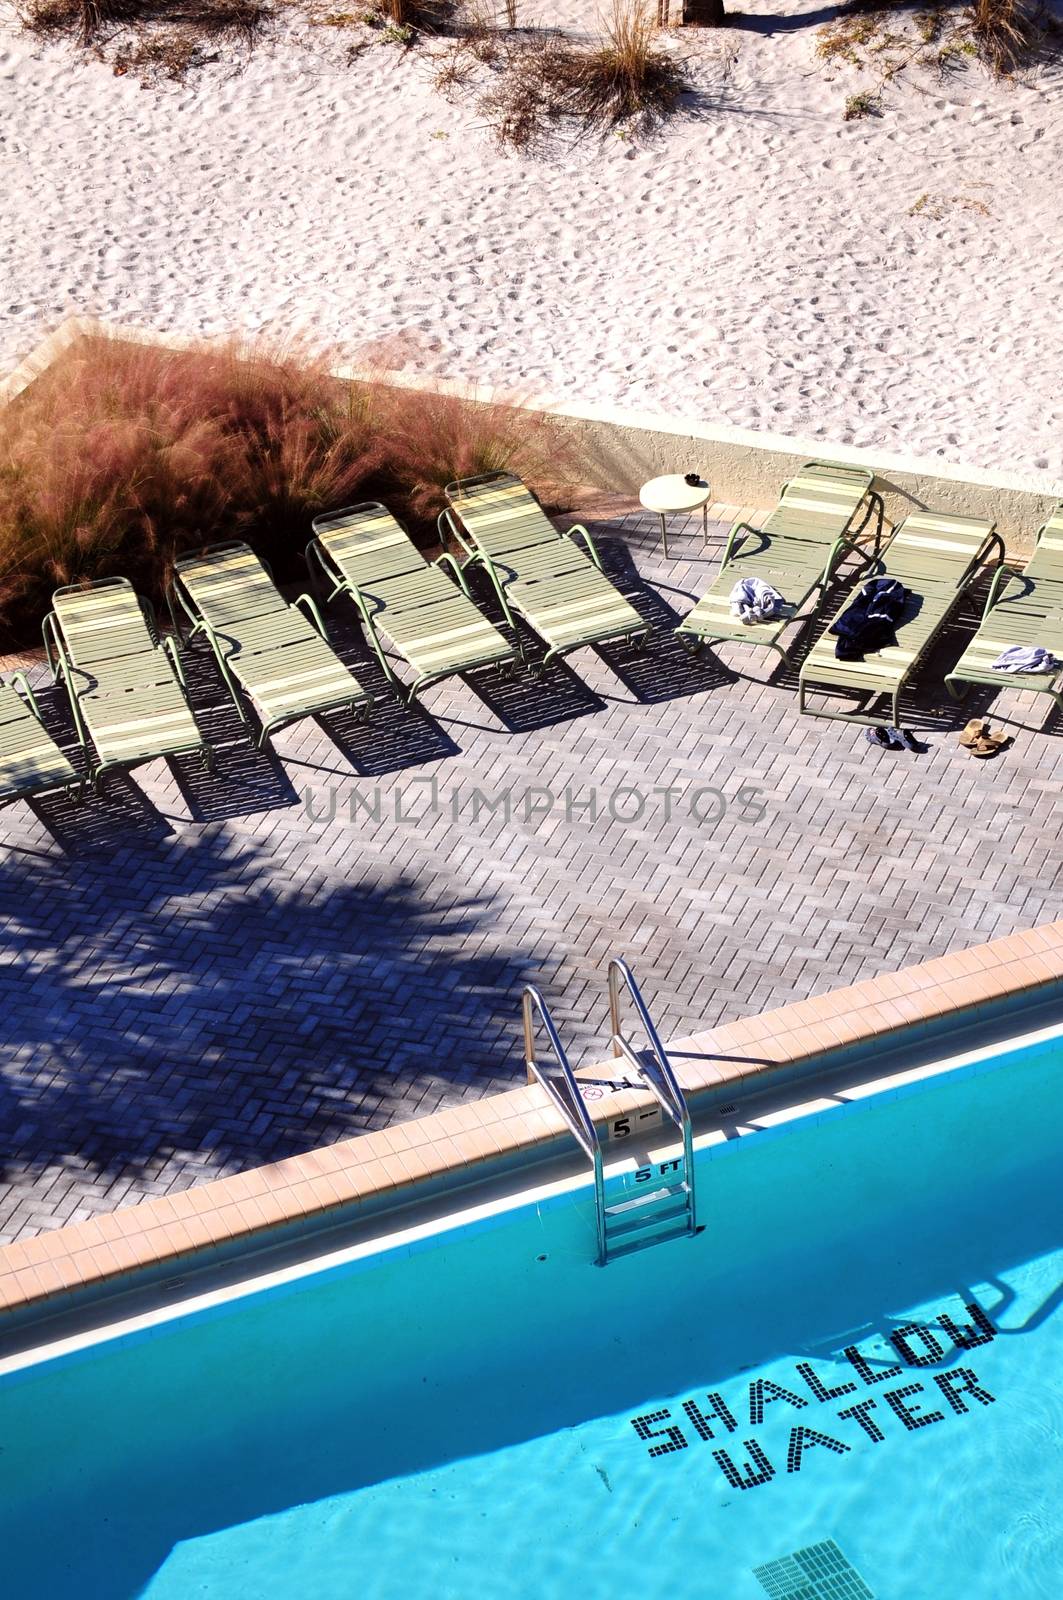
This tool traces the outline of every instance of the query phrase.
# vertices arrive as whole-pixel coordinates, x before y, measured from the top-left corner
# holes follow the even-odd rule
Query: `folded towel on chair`
[[[786,602],[781,594],[769,584],[756,576],[739,580],[734,586],[729,597],[731,613],[748,625],[776,620],[785,614]]]
[[[1006,648],[992,664],[991,670],[1014,674],[1050,674],[1063,669],[1063,661],[1058,660],[1043,646],[1026,647],[1016,645]]]
[[[895,629],[902,616],[910,592],[896,579],[883,577],[870,580],[861,587],[852,603],[833,623],[829,631],[838,637],[835,653],[838,660],[861,661],[867,653],[875,651],[895,642]]]

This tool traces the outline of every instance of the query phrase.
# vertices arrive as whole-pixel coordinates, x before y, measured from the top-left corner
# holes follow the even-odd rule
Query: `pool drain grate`
[[[874,1600],[873,1594],[833,1541],[827,1540],[753,1569],[753,1575],[759,1581],[770,1600]]]

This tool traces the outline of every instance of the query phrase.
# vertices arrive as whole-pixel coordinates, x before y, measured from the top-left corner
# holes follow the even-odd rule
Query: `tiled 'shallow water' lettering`
[[[904,1365],[876,1366],[853,1345],[842,1352],[866,1388],[874,1386],[878,1393],[855,1400],[838,1410],[830,1430],[795,1421],[790,1428],[786,1459],[786,1473],[801,1472],[804,1457],[812,1449],[842,1456],[865,1439],[877,1444],[886,1441],[888,1429],[897,1422],[908,1434],[947,1420],[943,1402],[955,1416],[969,1414],[974,1406],[987,1407],[997,1399],[980,1382],[972,1367],[925,1375],[936,1385],[937,1393],[919,1380],[884,1388],[880,1386],[904,1375],[905,1369],[925,1369],[948,1359],[953,1353],[986,1345],[997,1333],[983,1307],[972,1301],[963,1308],[970,1321],[961,1322],[942,1312],[933,1325],[912,1322],[892,1332],[888,1340]],[[765,1376],[749,1382],[746,1393],[750,1428],[762,1426],[767,1407],[804,1411],[815,1400],[821,1407],[858,1393],[861,1385],[853,1379],[829,1386],[809,1361],[796,1362],[797,1386],[790,1388]],[[776,1467],[756,1438],[742,1440],[741,1447],[713,1448],[711,1456],[732,1488],[743,1491],[764,1485],[776,1477]],[[682,1415],[698,1442],[709,1442],[738,1431],[737,1412],[745,1406],[714,1391],[682,1401]],[[688,1449],[690,1441],[668,1406],[630,1419],[652,1458]]]

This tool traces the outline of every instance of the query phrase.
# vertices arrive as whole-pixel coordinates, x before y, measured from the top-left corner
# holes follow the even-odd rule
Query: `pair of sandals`
[[[972,756],[982,759],[990,758],[1013,743],[1012,736],[993,733],[987,720],[978,716],[969,722],[959,736],[959,744],[967,749]]]
[[[912,731],[882,726],[876,726],[866,729],[866,741],[873,746],[884,749],[906,750],[912,753],[925,753],[927,746],[916,739]]]

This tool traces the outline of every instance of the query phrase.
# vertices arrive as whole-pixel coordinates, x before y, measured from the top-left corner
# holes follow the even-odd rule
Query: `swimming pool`
[[[772,1128],[712,1142],[696,1156],[702,1233],[596,1269],[591,1191],[562,1185],[538,1200],[393,1242],[40,1362],[10,1361],[0,1382],[0,1533],[5,1597],[96,1597],[423,1600],[678,1594],[737,1600],[991,1600],[1058,1595],[1063,1571],[1063,1376],[1060,1031],[1053,1030],[936,1075],[830,1101]]]

